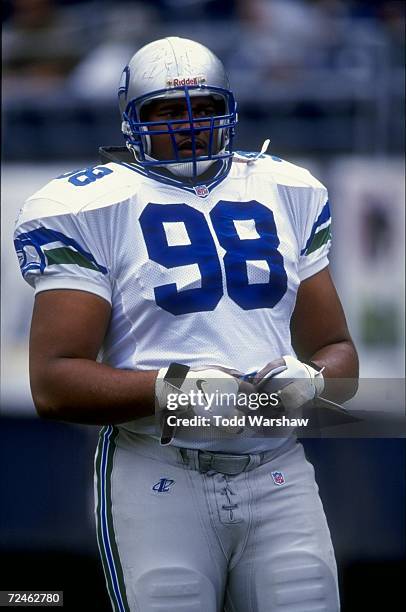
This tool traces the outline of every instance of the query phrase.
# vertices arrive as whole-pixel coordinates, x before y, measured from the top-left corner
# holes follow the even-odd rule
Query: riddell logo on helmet
[[[167,87],[193,86],[198,86],[206,82],[206,78],[202,76],[197,76],[193,77],[180,77],[167,80]]]

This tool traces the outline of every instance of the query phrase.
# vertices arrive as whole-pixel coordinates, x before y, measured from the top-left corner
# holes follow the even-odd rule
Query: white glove
[[[322,370],[317,370],[312,366],[302,362],[292,356],[286,355],[281,358],[273,361],[269,363],[256,374],[253,382],[259,392],[273,393],[277,393],[284,407],[288,411],[293,411],[320,395],[324,388],[324,381]]]
[[[239,394],[248,394],[255,391],[254,385],[239,378],[243,376],[241,372],[217,366],[206,366],[199,369],[192,369],[180,364],[171,364],[170,366],[160,369],[155,384],[155,395],[159,408],[166,416],[170,413],[179,416],[194,415],[210,419],[210,424],[226,430],[230,433],[239,433],[242,427],[222,426],[221,419],[217,420],[212,417],[217,416],[228,418],[244,414],[238,409],[237,402]],[[174,435],[173,430],[170,434],[172,439]]]

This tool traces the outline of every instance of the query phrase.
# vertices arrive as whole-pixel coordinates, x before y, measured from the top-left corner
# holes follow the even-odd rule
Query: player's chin
[[[182,159],[193,158],[194,154],[193,149],[186,148],[179,151],[179,157]],[[196,147],[195,152],[196,157],[206,156],[208,154],[207,149],[207,147]]]

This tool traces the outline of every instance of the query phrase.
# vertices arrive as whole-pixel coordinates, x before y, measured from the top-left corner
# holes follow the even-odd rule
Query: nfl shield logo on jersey
[[[274,483],[279,486],[285,484],[285,479],[283,474],[281,474],[283,473],[278,471],[274,471],[270,473]]]
[[[209,191],[207,187],[204,185],[198,185],[200,186],[196,186],[193,188],[197,196],[204,198],[208,196],[209,195]]]

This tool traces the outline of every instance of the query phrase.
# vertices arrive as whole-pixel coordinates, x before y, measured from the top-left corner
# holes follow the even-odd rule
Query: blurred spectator
[[[381,6],[379,7],[378,14],[386,30],[388,37],[392,44],[391,47],[391,60],[398,66],[404,69],[405,51],[405,3],[398,0],[386,2]]]
[[[299,0],[252,0],[248,3],[240,0],[238,6],[242,29],[241,43],[232,57],[232,64],[236,71],[243,69],[248,74],[257,75],[257,85],[270,89],[270,84],[294,82],[299,83],[306,81],[306,71],[310,68],[324,66],[328,60],[329,49],[336,39],[335,22],[315,4],[309,5]]]
[[[72,71],[66,83],[69,92],[76,97],[89,100],[115,100],[117,95],[118,81],[119,76],[135,50],[150,41],[151,32],[159,25],[159,14],[156,6],[148,6],[142,2],[120,3],[115,4],[108,2],[104,7],[102,31],[99,35],[95,44]],[[99,70],[102,65],[104,70]]]
[[[154,5],[159,11],[161,18],[163,22],[177,23],[181,22],[199,20],[203,19],[208,21],[221,20],[228,21],[236,16],[236,0],[155,0]],[[145,4],[150,4],[149,0],[144,0]]]
[[[115,100],[117,96],[118,82],[118,76],[138,46],[143,46],[134,38],[133,44],[125,43],[107,42],[99,46],[90,52],[80,63],[72,73],[67,82],[68,90],[77,97],[88,100]],[[100,66],[103,66],[103,71],[100,70]]]
[[[39,90],[43,92],[54,88],[68,73],[87,49],[88,39],[82,35],[84,29],[78,21],[77,14],[62,8],[52,0],[14,0],[11,15],[4,25],[3,30],[3,64],[5,84],[4,90],[6,95],[11,93],[15,90]]]

